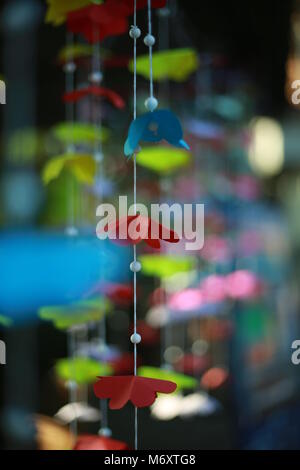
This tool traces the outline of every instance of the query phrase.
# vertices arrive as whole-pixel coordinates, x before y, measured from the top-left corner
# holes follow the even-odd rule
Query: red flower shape
[[[134,365],[134,354],[132,353],[126,352],[128,353],[123,353],[118,357],[108,362],[109,364],[113,369],[114,375],[124,375],[129,374],[132,372]],[[139,356],[137,356],[137,366],[141,365],[141,360]]]
[[[104,4],[98,5],[91,5],[69,13],[67,19],[67,26],[70,31],[81,34],[85,37],[88,42],[93,43],[100,41],[109,36],[119,35],[127,32],[128,28],[128,16],[134,12],[134,4],[133,0],[107,0]],[[166,0],[152,0],[152,8],[160,8],[166,6]],[[147,0],[137,0],[137,9],[141,9],[147,7]]]
[[[78,10],[73,11],[68,14],[67,21],[67,26],[70,31],[83,35],[89,43],[95,43],[101,41],[107,37],[126,33],[128,29],[128,20],[126,15],[122,14],[121,4],[115,2],[110,2],[100,5],[91,5]]]
[[[117,6],[119,13],[123,13],[127,15],[130,15],[134,13],[134,1],[132,0],[108,0],[107,3],[107,7],[109,8],[113,8],[114,10],[115,6]],[[166,6],[166,0],[152,0],[151,5],[152,8],[161,8]],[[137,10],[142,9],[147,7],[148,1],[146,0],[137,0],[136,6]],[[122,4],[122,7],[119,5]]]
[[[94,385],[94,392],[97,397],[101,399],[110,399],[109,404],[110,409],[119,409],[124,407],[128,401],[131,401],[133,405],[139,408],[150,406],[152,405],[157,397],[157,392],[169,394],[176,390],[177,385],[173,382],[148,378],[136,376],[114,376],[112,377],[99,377],[100,380]]]
[[[111,239],[115,239],[124,244],[137,244],[144,240],[151,248],[159,249],[161,245],[159,240],[163,240],[170,243],[178,243],[180,239],[176,232],[168,229],[161,224],[147,217],[137,214],[138,215],[128,216],[118,220],[114,223],[107,224],[104,228],[104,232],[107,232],[111,234]]]
[[[85,97],[89,95],[92,95],[96,97],[104,97],[108,99],[115,107],[120,109],[125,107],[125,102],[121,96],[112,90],[108,88],[100,87],[96,85],[92,85],[87,87],[78,89],[74,91],[67,93],[63,94],[63,102],[76,102]]]
[[[91,435],[82,435],[78,437],[74,450],[121,450],[130,450],[127,444],[121,441],[101,436]]]

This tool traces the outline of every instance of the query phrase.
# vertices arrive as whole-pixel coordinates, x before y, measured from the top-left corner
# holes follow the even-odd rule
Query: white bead
[[[130,265],[130,270],[135,273],[140,272],[142,267],[140,262],[138,261],[133,261]]]
[[[103,80],[103,76],[102,72],[99,71],[95,71],[91,73],[89,77],[90,82],[98,84]]]
[[[155,43],[155,37],[153,35],[147,34],[149,35],[145,36],[144,41],[145,45],[149,47],[152,47]]]
[[[130,339],[131,343],[135,344],[139,344],[141,341],[142,340],[141,335],[137,334],[139,333],[135,333],[131,335]]]
[[[111,429],[107,427],[105,428],[101,428],[98,433],[100,436],[107,437],[111,437],[112,433]]]
[[[158,100],[154,97],[148,97],[145,102],[145,106],[147,110],[152,112],[153,111],[157,108],[158,104]]]
[[[68,62],[64,65],[63,69],[65,73],[74,73],[76,70],[76,64],[73,62]]]
[[[133,39],[138,39],[141,35],[141,30],[136,26],[131,26],[131,28],[129,32],[130,37]]]

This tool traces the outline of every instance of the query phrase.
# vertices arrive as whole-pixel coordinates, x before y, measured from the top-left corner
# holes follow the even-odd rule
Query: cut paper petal
[[[155,418],[159,420],[165,421],[169,421],[176,418],[179,414],[181,407],[182,399],[182,395],[177,395],[163,396],[159,396],[151,408],[151,415]]]
[[[173,294],[170,299],[168,303],[169,308],[176,311],[191,311],[200,309],[205,303],[204,297],[200,289],[193,288],[189,288],[177,293]]]
[[[104,228],[104,232],[108,232],[111,238],[117,240],[121,243],[135,245],[143,241],[152,248],[159,249],[161,245],[160,240],[170,243],[179,243],[179,236],[172,230],[166,228],[160,224],[149,218],[141,215],[135,215],[133,216],[128,216],[122,219],[117,220],[116,223],[110,223]]]
[[[174,365],[176,371],[194,376],[198,375],[210,367],[211,361],[209,355],[198,355],[190,353],[186,354],[179,359]]]
[[[205,372],[201,379],[201,384],[203,388],[213,390],[218,388],[222,386],[227,380],[229,376],[228,372],[224,369],[220,367],[214,367]]]
[[[101,5],[91,5],[69,13],[67,19],[67,26],[68,30],[81,35],[90,43],[96,43],[103,40],[108,37],[120,35],[126,33],[128,29],[128,17],[122,14],[122,3],[114,1],[109,1]]]
[[[176,384],[170,381],[160,380],[136,376],[116,376],[112,377],[99,377],[99,381],[94,386],[94,391],[96,396],[101,399],[109,399],[109,405],[110,409],[119,409],[124,407],[128,401],[131,401],[133,405],[139,408],[150,406],[152,405],[157,397],[157,393],[173,393],[176,389]]]
[[[196,263],[196,258],[189,256],[162,255],[154,255],[151,254],[138,257],[142,265],[142,273],[146,275],[159,277],[160,278],[167,278],[172,276],[178,273],[191,271],[191,270],[195,269]]]
[[[92,95],[99,98],[101,97],[105,98],[114,106],[119,109],[125,108],[125,102],[121,96],[112,90],[108,88],[101,87],[96,85],[92,85],[87,87],[78,89],[74,91],[67,93],[63,94],[63,102],[76,102],[85,97],[89,95]]]
[[[67,63],[65,62],[73,61],[79,58],[92,56],[93,52],[93,47],[90,45],[78,43],[79,44],[74,44],[65,46],[59,51],[58,58],[58,62],[62,64]]]
[[[184,396],[180,395],[168,396],[159,396],[155,403],[151,406],[151,415],[157,419],[164,421],[168,421],[177,418],[175,417],[188,418],[198,416],[208,416],[213,414],[218,411],[221,407],[220,403],[215,399],[203,392],[198,392]]]
[[[108,129],[101,127],[101,129],[97,128],[91,124],[83,123],[62,122],[58,124],[51,129],[51,132],[56,139],[60,141],[65,145],[72,144],[93,144],[100,141],[100,142],[104,143],[109,139],[110,133]]]
[[[221,404],[214,398],[203,392],[199,392],[182,397],[181,408],[179,414],[180,418],[190,418],[196,416],[209,416],[215,413],[220,410]]]
[[[72,450],[76,442],[76,436],[72,433],[56,420],[52,418],[46,416],[40,415],[36,415],[34,420],[36,429],[36,435],[37,449],[45,451],[60,450]]]
[[[255,274],[250,271],[244,270],[238,270],[226,276],[226,291],[229,297],[236,300],[243,300],[252,299],[258,297],[262,292],[262,283]]]
[[[158,81],[167,80],[173,80],[177,82],[182,82],[189,78],[189,76],[197,70],[199,64],[198,61],[197,53],[194,49],[188,48],[181,49],[177,49],[155,52],[153,55],[153,78]],[[149,55],[146,55],[137,57],[137,73],[147,79],[150,79],[149,70],[150,72],[149,59]],[[132,73],[133,71],[133,61],[131,61],[129,68]]]
[[[227,299],[226,286],[226,280],[225,276],[213,274],[206,277],[201,283],[200,287],[204,298],[206,302],[211,302],[213,303],[218,302],[222,302]]]
[[[44,307],[39,310],[39,317],[44,320],[52,321],[55,327],[62,330],[71,328],[73,326],[97,322],[102,319],[105,315],[111,311],[112,305],[107,299],[96,299],[83,301],[64,306],[60,306]]]
[[[75,447],[74,445],[74,450],[80,451],[81,450],[91,451],[94,450],[100,450],[119,451],[130,450],[129,446],[125,443],[114,439],[102,436],[92,435],[82,435],[78,437]]]
[[[91,3],[91,0],[47,0],[48,8],[46,15],[46,20],[45,18],[46,23],[51,23],[55,26],[58,26],[62,24],[66,21],[67,14],[72,11],[78,9],[82,8]],[[102,3],[102,0],[99,0],[98,3]]]
[[[78,357],[70,360],[69,358],[58,360],[54,368],[58,377],[64,381],[73,381],[79,384],[86,384],[93,383],[98,375],[109,375],[113,372],[111,367],[107,364],[102,364],[97,361],[91,359]]]
[[[152,147],[144,148],[139,152],[137,153],[136,158],[137,163],[142,166],[152,170],[158,173],[163,174],[169,173],[180,168],[188,166],[191,160],[188,152],[184,150],[177,149],[166,147],[160,146],[158,147]]]
[[[58,410],[54,417],[59,420],[65,424],[69,424],[75,420],[82,422],[97,422],[101,420],[101,415],[99,410],[90,406],[83,402],[69,403]]]
[[[69,61],[76,61],[85,58],[93,56],[93,49],[92,45],[80,43],[69,45],[64,46],[59,52],[58,57],[58,63],[63,64]],[[106,62],[106,61],[111,60],[111,53],[107,50],[101,48],[101,56],[102,60]]]
[[[107,0],[107,5],[110,6],[116,5],[119,13],[130,15],[134,13],[134,2],[131,0]],[[162,8],[166,6],[166,0],[152,0],[151,3],[151,8],[155,9],[158,8]],[[148,0],[137,0],[136,5],[137,10],[146,8],[148,3]]]
[[[154,367],[143,366],[138,369],[138,375],[142,377],[152,377],[159,380],[165,380],[173,382],[177,385],[177,391],[196,388],[198,386],[198,382],[195,378],[165,369],[154,368]]]
[[[136,152],[139,147],[141,141],[156,143],[165,140],[171,145],[189,150],[189,146],[183,139],[183,131],[179,120],[173,112],[169,110],[164,109],[147,113],[142,115],[132,122],[129,129],[128,137],[124,146],[124,152],[127,157],[131,156]]]
[[[63,170],[65,169],[69,170],[80,183],[89,184],[89,185],[93,184],[96,171],[96,164],[94,159],[92,155],[87,154],[67,153],[52,158],[44,167],[42,177],[44,184],[49,184],[53,180],[59,177]]]

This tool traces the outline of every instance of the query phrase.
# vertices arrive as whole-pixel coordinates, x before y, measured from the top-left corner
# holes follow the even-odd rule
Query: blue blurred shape
[[[9,232],[0,232],[0,314],[10,318],[15,322],[26,321],[37,317],[37,310],[43,306],[67,304],[81,299],[99,282],[128,282],[129,278],[130,248],[113,244],[108,240],[98,240],[95,235],[68,237],[64,234],[30,231],[26,232]]]
[[[157,110],[157,111],[145,113],[132,122],[129,129],[128,137],[124,146],[124,152],[126,156],[131,156],[138,148],[140,141],[151,142],[160,142],[161,140],[165,140],[171,145],[189,150],[189,146],[183,139],[183,131],[179,120],[173,112],[169,110]]]

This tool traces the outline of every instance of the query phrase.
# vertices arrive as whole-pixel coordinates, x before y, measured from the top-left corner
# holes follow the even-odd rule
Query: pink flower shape
[[[238,300],[243,300],[252,299],[257,297],[261,294],[262,290],[262,283],[255,274],[249,271],[245,270],[238,270],[226,276],[226,291],[228,296],[233,299]]]
[[[189,288],[177,293],[172,295],[168,303],[169,307],[173,310],[178,311],[190,311],[197,310],[203,306],[205,302],[204,303],[204,298],[202,293],[200,289],[193,288]]]
[[[218,275],[213,274],[204,279],[200,287],[204,297],[205,301],[213,303],[217,302],[221,302],[225,300],[227,296],[226,289],[226,281],[224,276]]]

